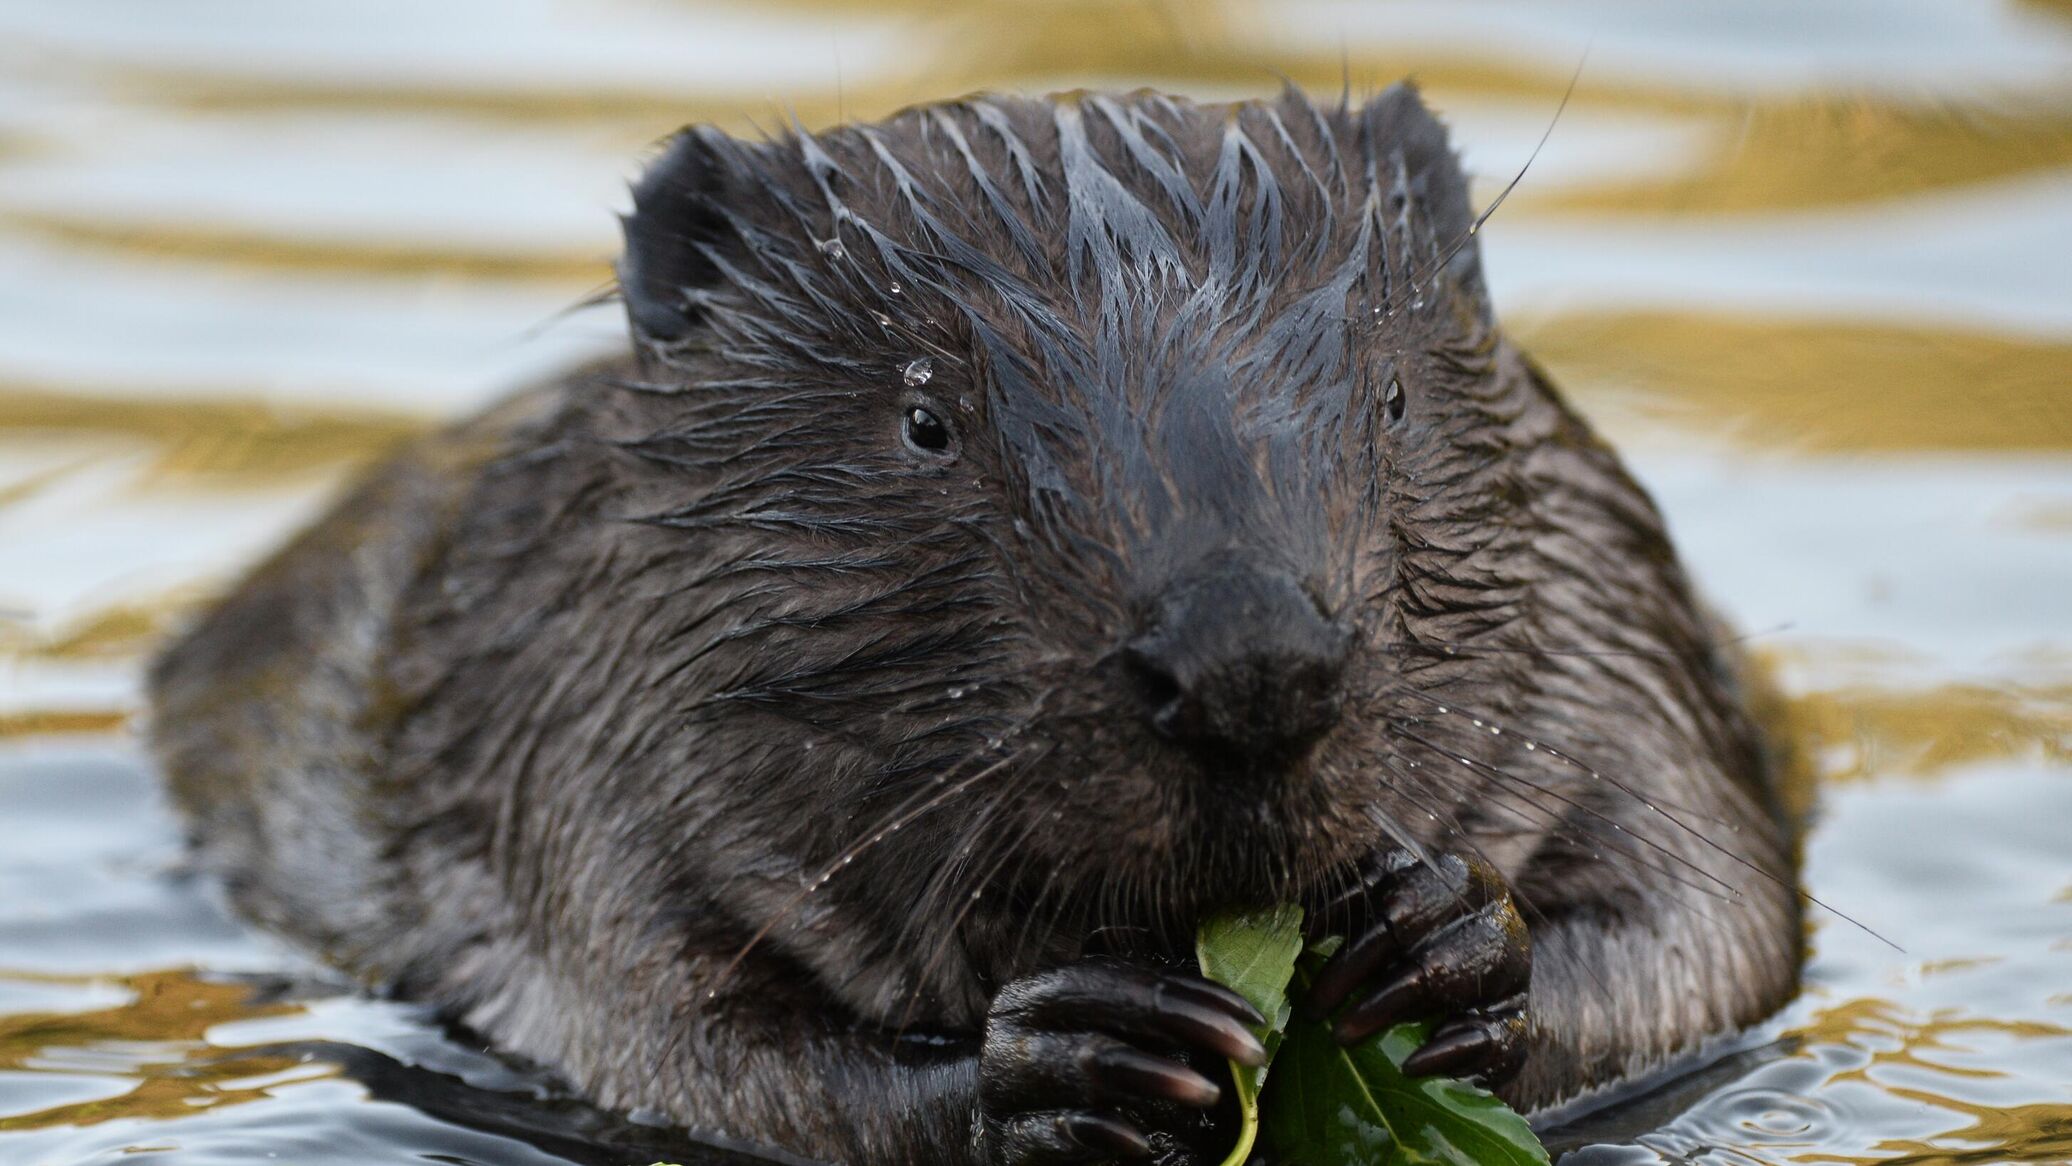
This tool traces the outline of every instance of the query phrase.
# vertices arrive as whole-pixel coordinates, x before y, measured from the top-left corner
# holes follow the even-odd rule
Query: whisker
[[[1608,851],[1638,870],[1614,869],[1635,887],[1639,887],[1638,873],[1646,872],[1709,898],[1731,901],[1741,896],[1699,884],[1677,873],[1677,866],[1704,873],[1695,864],[1672,852],[1676,866],[1658,864],[1641,851],[1623,846],[1600,830],[1598,822],[1572,822],[1559,812],[1532,800],[1525,790],[1545,794],[1613,825],[1613,831],[1647,844],[1648,840],[1610,819],[1541,786],[1502,770],[1493,770],[1498,783],[1486,792],[1506,799],[1505,810],[1520,821],[1554,834],[1566,825],[1578,826],[1578,832],[1558,835],[1567,840],[1588,847],[1592,858],[1602,861]],[[1528,817],[1519,807],[1529,808],[1541,817]]]
[[[518,333],[517,340],[521,342],[530,342],[536,340],[552,328],[583,311],[613,302],[620,298],[620,289],[615,277],[602,283],[572,302],[552,312]]]
[[[1382,771],[1390,778],[1389,785],[1391,790],[1428,814],[1439,817],[1428,804],[1409,791],[1418,784],[1412,777],[1387,760],[1381,760],[1379,764]],[[1457,815],[1446,814],[1445,821],[1450,834],[1469,848],[1477,858],[1494,869],[1499,865],[1475,842],[1473,833],[1463,826]],[[1543,827],[1541,821],[1528,819],[1519,811],[1513,809],[1508,811],[1524,825],[1535,828]],[[1538,915],[1545,921],[1546,917],[1536,906],[1522,900],[1518,903],[1522,911],[1528,911]],[[1533,803],[1526,803],[1547,816],[1547,820],[1558,820],[1558,816]]]
[[[947,926],[940,931],[935,951],[919,973],[897,1026],[902,1032],[911,1021],[923,989],[940,965],[948,947],[1006,864],[1018,855],[1029,838],[1042,823],[1041,816],[1031,816],[1011,842],[997,847],[997,855],[986,864],[985,872],[973,885],[953,878],[944,884],[963,892],[969,885],[969,890]],[[1013,788],[994,802],[995,809],[1004,808],[1014,795],[1025,791]],[[973,834],[984,829],[982,824],[974,827]],[[931,907],[929,915],[936,914]]]
[[[1688,653],[1665,649],[1571,649],[1528,647],[1509,647],[1455,643],[1429,639],[1421,639],[1413,643],[1406,643],[1398,647],[1437,648],[1445,655],[1514,655],[1594,658],[1654,658],[1680,661],[1688,657]],[[1707,646],[1719,650],[1747,643],[1759,638],[1779,634],[1794,628],[1794,623],[1786,622],[1760,631],[1741,634],[1715,641],[1706,641]]]
[[[1512,902],[1530,924],[1535,919],[1541,927],[1552,925],[1551,917],[1530,897],[1513,892]],[[1595,982],[1605,1001],[1614,1002],[1617,998],[1609,983],[1596,968],[1587,964],[1582,965],[1583,971]],[[1478,845],[1469,840],[1468,844],[1483,861],[1493,867],[1496,865]],[[1383,769],[1408,784],[1409,778],[1384,761]],[[1538,825],[1512,809],[1512,814],[1528,825]],[[1551,820],[1558,821],[1558,816],[1536,805],[1532,808],[1541,810]],[[1461,832],[1460,836],[1465,840],[1471,836]]]
[[[1396,733],[1403,738],[1423,746],[1440,756],[1453,758],[1477,772],[1498,780],[1510,782],[1556,800],[1600,822],[1714,883],[1730,898],[1737,900],[1742,897],[1741,892],[1730,884],[1663,846],[1592,807],[1547,787],[1480,760],[1468,757],[1456,750],[1451,750],[1430,739],[1411,731],[1399,722],[1394,727]],[[1706,892],[1717,895],[1717,891]]]
[[[1018,961],[1036,930],[1036,924],[1044,904],[1054,889],[1061,889],[1065,871],[1062,864],[1051,864],[1051,868],[1033,899],[1024,908],[1024,923],[1014,942],[1013,954]],[[1051,915],[1042,931],[1053,931],[1062,923],[1064,914],[1070,903],[1069,897],[1061,892]]]
[[[1017,752],[1003,757],[967,777],[941,786],[922,804],[896,817],[841,853],[755,932],[717,976],[707,996],[715,995],[719,985],[727,981],[751,952],[780,925],[789,920],[806,900],[858,857],[888,837],[1017,759],[1021,754]]]
[[[1536,749],[1619,791],[1662,819],[1735,864],[1805,901],[1834,915],[1895,951],[1903,953],[1903,948],[1853,917],[1833,907],[1788,879],[1783,878],[1709,837],[1664,808],[1664,804],[1640,792],[1624,782],[1609,777],[1563,751],[1539,742],[1530,742]],[[1442,713],[1458,707],[1438,698],[1404,688],[1404,693],[1430,703]],[[1647,843],[1652,849],[1663,850],[1660,846],[1617,823],[1611,823],[1624,834]],[[1428,741],[1419,742],[1449,755],[1459,756]],[[1707,873],[1708,878],[1724,887],[1729,885]],[[1732,828],[1732,824],[1708,817],[1714,823]],[[1740,892],[1729,887],[1732,897],[1739,898]]]
[[[1535,737],[1501,725],[1499,717],[1461,704],[1451,699],[1434,697],[1406,685],[1390,688],[1391,693],[1425,701],[1439,714],[1464,717],[1478,729],[1488,728],[1493,735],[1508,736],[1523,744],[1529,752],[1543,754],[1599,780],[1606,781],[1627,795],[1647,802],[1638,792],[1605,778],[1595,767],[1581,761],[1572,754]],[[1730,830],[1736,829],[1736,824],[1724,818],[1657,796],[1650,807],[1658,812],[1673,811]]]
[[[1590,53],[1586,47],[1555,111],[1541,137],[1520,169],[1492,201],[1448,248],[1436,255],[1422,273],[1413,270],[1408,281],[1408,292],[1413,295],[1421,290],[1425,282],[1447,265],[1479,232],[1521,182],[1546,145],[1576,90]],[[1392,305],[1384,301],[1384,315],[1391,318],[1399,312],[1402,305],[1400,301]]]

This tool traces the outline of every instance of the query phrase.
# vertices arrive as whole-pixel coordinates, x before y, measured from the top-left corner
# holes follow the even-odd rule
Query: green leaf
[[[1255,1031],[1267,1049],[1270,1067],[1292,1014],[1287,989],[1303,946],[1300,906],[1285,904],[1271,910],[1217,918],[1200,927],[1197,934],[1197,958],[1204,976],[1239,993],[1267,1019],[1266,1026]],[[1230,1067],[1242,1119],[1238,1141],[1222,1166],[1241,1166],[1250,1155],[1258,1133],[1260,1118],[1259,1099],[1269,1066],[1251,1067],[1231,1062]]]
[[[1402,1074],[1400,1063],[1424,1041],[1428,1025],[1400,1024],[1351,1049],[1339,1047],[1325,1020],[1303,1022],[1290,1029],[1274,1061],[1274,1089],[1263,1100],[1262,1125],[1279,1161],[1321,1166],[1547,1166],[1548,1155],[1524,1119],[1493,1095],[1463,1081],[1435,1077],[1411,1078]]]
[[[1267,1088],[1267,1070],[1230,1066],[1242,1115],[1237,1144],[1221,1166],[1243,1166],[1263,1132],[1275,1162],[1293,1166],[1547,1166],[1548,1156],[1525,1120],[1488,1092],[1459,1080],[1407,1077],[1400,1063],[1425,1040],[1428,1025],[1399,1025],[1350,1050],[1338,1046],[1325,1019],[1291,1022],[1290,986],[1307,987],[1308,977],[1342,942],[1329,936],[1304,949],[1300,908],[1286,904],[1273,910],[1219,918],[1203,926],[1197,934],[1197,957],[1205,976],[1239,992],[1269,1019],[1259,1034],[1268,1051],[1272,1082]]]

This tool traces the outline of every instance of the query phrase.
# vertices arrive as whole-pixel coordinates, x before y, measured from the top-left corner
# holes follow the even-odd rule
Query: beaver
[[[1291,901],[1344,943],[1302,1000],[1350,1043],[1404,1018],[1434,1024],[1406,1069],[1477,1077],[1526,1111],[1574,1099],[1766,1015],[1794,992],[1801,947],[1793,842],[1736,658],[1695,596],[1650,499],[1493,320],[1466,184],[1443,127],[1410,86],[1330,107],[1299,94],[1213,105],[1153,92],[960,99],[818,133],[796,128],[748,141],[702,126],[675,135],[634,187],[618,272],[631,348],[407,447],[201,619],[153,668],[154,742],[200,854],[241,910],[379,989],[427,1002],[609,1106],[813,1157],[858,1162],[1029,1163],[1152,1156],[1213,1161],[1225,1060],[1260,1061],[1250,1006],[1188,969],[1189,937],[1214,912]]]

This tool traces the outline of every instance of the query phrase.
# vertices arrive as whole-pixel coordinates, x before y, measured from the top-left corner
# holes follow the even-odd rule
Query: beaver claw
[[[1403,1020],[1429,1020],[1435,1022],[1427,1041],[1402,1064],[1407,1074],[1474,1076],[1491,1085],[1510,1078],[1522,1067],[1527,1043],[1526,1000],[1532,960],[1528,933],[1502,876],[1481,861],[1446,855],[1429,865],[1406,852],[1393,851],[1365,867],[1352,888],[1312,915],[1321,930],[1344,931],[1349,941],[1328,960],[1312,982],[1305,1009],[1312,1015],[1329,1015],[1353,999],[1333,1020],[1334,1036],[1348,1046]]]
[[[1089,960],[1015,981],[996,994],[988,1020],[979,1064],[980,1136],[984,1159],[1001,1164],[1063,1163],[1120,1158],[1183,1158],[1188,1133],[1201,1129],[1222,1092],[1216,1081],[1186,1064],[1188,1057],[1218,1065],[1225,1058],[1248,1064],[1264,1064],[1265,1051],[1251,1030],[1262,1018],[1240,996],[1199,976],[1105,960]]]

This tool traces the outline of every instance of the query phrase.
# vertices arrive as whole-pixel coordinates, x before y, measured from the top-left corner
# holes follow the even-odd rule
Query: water
[[[819,123],[974,88],[1157,84],[1209,97],[1267,91],[1275,69],[1325,93],[1416,73],[1453,123],[1486,201],[1529,153],[1587,47],[1583,80],[1551,143],[1484,238],[1502,316],[1622,447],[1665,506],[1694,571],[1791,692],[1785,720],[1820,770],[1807,886],[1865,928],[1816,912],[1804,996],[1679,1080],[1548,1134],[1584,1162],[1990,1163],[2072,1161],[2072,191],[2072,17],[2053,3],[1374,3],[815,2],[712,6],[677,0],[46,3],[0,0],[0,1124],[0,1162],[593,1163],[728,1160],[631,1119],[597,1112],[409,1006],[355,998],[318,968],[231,921],[193,878],[132,733],[142,659],[166,628],[317,508],[348,471],[402,435],[620,338],[610,309],[559,313],[605,282],[623,186],[648,143],[685,120]]]

